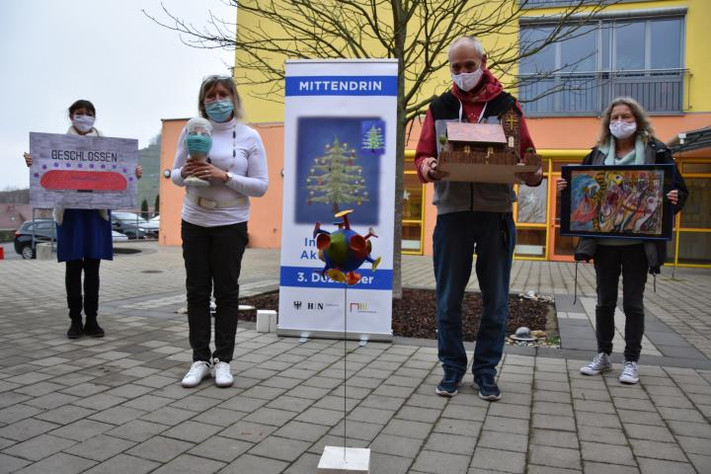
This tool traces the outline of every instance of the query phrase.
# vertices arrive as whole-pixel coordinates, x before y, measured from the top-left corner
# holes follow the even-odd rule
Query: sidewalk
[[[619,384],[622,341],[615,341],[615,370],[603,377],[584,377],[577,370],[594,355],[594,272],[590,265],[579,266],[578,303],[573,305],[573,264],[549,262],[514,262],[511,293],[530,291],[555,295],[562,345],[561,349],[507,347],[500,369],[501,402],[480,401],[471,385],[471,374],[454,399],[437,397],[433,390],[441,375],[434,341],[395,338],[393,344],[348,342],[344,384],[344,341],[300,340],[255,332],[254,324],[240,322],[233,368],[235,387],[219,390],[207,379],[196,389],[184,389],[178,383],[191,363],[185,316],[175,312],[185,305],[182,250],[133,241],[122,246],[142,251],[102,263],[100,320],[108,336],[102,339],[66,339],[68,322],[64,293],[64,267],[53,261],[0,261],[0,472],[45,473],[315,473],[324,446],[342,446],[345,423],[349,446],[371,448],[371,473],[666,473],[711,473],[711,271],[694,269],[664,269],[654,294],[651,279],[646,294],[648,316],[638,386]],[[241,276],[242,296],[278,288],[279,251],[248,249]],[[404,256],[402,266],[404,287],[433,287],[431,258]]]

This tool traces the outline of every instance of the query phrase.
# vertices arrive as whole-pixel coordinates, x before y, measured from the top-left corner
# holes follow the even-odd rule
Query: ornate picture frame
[[[671,189],[675,170],[672,164],[601,166],[597,165],[565,165],[561,167],[561,176],[568,183],[561,197],[561,225],[560,234],[564,236],[581,236],[611,238],[625,238],[647,240],[671,240],[673,224],[673,208],[666,195]]]

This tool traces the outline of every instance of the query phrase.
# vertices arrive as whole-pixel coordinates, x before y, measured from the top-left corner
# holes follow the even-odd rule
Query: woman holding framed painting
[[[588,261],[593,258],[596,274],[596,289],[597,293],[596,320],[597,353],[592,362],[580,369],[583,375],[597,375],[612,368],[611,356],[614,331],[614,316],[618,295],[618,284],[621,273],[623,280],[623,308],[625,316],[625,336],[624,365],[619,379],[621,383],[634,384],[639,381],[638,363],[641,351],[641,343],[644,332],[644,311],[643,296],[648,272],[657,275],[666,258],[666,241],[630,238],[625,234],[625,238],[614,238],[614,232],[606,232],[604,237],[582,237],[575,251],[575,259]],[[669,149],[655,137],[648,115],[641,105],[628,96],[613,99],[601,116],[601,133],[596,145],[583,161],[583,165],[594,165],[606,168],[664,164],[674,165],[670,189],[663,197],[670,203],[674,214],[680,211],[689,193],[682,177],[675,165]],[[601,211],[612,206],[621,207],[623,203],[616,197],[635,194],[629,192],[629,186],[620,175],[619,183],[602,180],[594,185],[590,197],[603,201],[599,203]],[[634,213],[643,213],[646,205],[638,201],[632,208]],[[609,186],[620,186],[620,193],[600,192]],[[558,184],[557,191],[562,192],[569,184],[563,178]],[[650,196],[650,205],[655,204]]]

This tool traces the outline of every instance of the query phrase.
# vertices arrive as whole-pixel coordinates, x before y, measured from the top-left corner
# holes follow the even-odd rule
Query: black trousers
[[[619,246],[598,245],[594,259],[597,284],[596,329],[598,352],[604,352],[609,355],[612,351],[612,342],[614,335],[614,314],[618,296],[618,283],[621,272],[623,280],[623,309],[625,316],[625,348],[624,352],[625,360],[638,362],[641,351],[641,343],[644,332],[644,312],[643,297],[647,276],[648,265],[646,255],[642,244]]]
[[[83,309],[87,319],[96,319],[98,311],[99,291],[100,282],[99,275],[100,259],[83,258],[85,259],[66,261],[65,282],[69,312],[69,317],[73,320],[82,320],[81,314]],[[82,272],[84,273],[83,288],[84,294],[82,299]]]
[[[225,362],[231,361],[233,356],[238,313],[239,281],[242,257],[247,243],[247,222],[230,225],[213,227],[205,227],[182,221],[181,233],[183,244],[183,254],[186,271],[187,302],[190,344],[193,351],[193,361],[210,361],[215,358]],[[211,327],[210,304],[213,287],[216,305],[215,330],[215,352],[210,352]]]

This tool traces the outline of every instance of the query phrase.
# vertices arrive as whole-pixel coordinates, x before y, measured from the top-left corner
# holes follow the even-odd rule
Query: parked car
[[[151,233],[144,227],[147,221],[137,214],[132,212],[124,211],[111,211],[112,229],[125,235],[130,239],[142,239]]]
[[[114,230],[112,230],[112,241],[114,242],[121,241],[125,241],[129,240],[127,235],[121,233]]]
[[[47,242],[56,241],[56,227],[53,219],[49,218],[38,218],[33,221],[25,221],[15,233],[14,242],[15,251],[25,259],[29,259],[36,258],[36,244],[42,242]],[[112,229],[112,242],[123,241],[127,241],[129,237]]]
[[[25,221],[15,233],[14,240],[14,245],[15,251],[25,259],[29,259],[36,258],[36,244],[40,242],[50,242],[56,239],[56,232],[54,220],[50,218],[38,218],[34,220]]]
[[[146,231],[149,237],[154,238],[158,238],[159,234],[160,224],[160,217],[161,216],[157,215],[145,222],[142,226]]]

